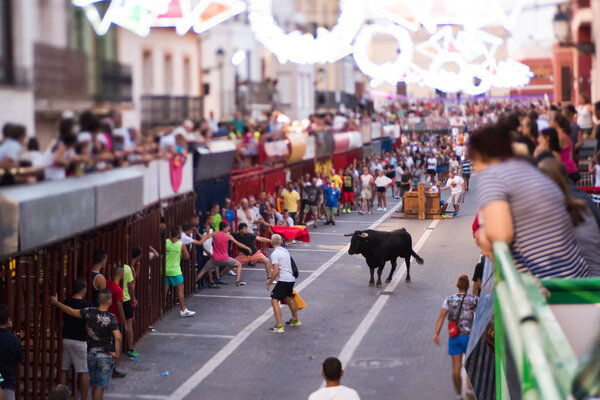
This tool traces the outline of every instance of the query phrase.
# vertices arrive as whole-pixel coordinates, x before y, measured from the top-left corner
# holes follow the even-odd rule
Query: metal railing
[[[142,126],[146,129],[154,127],[165,126],[179,125],[186,119],[197,121],[201,120],[203,116],[203,97],[173,96],[142,96],[141,100],[142,116]]]
[[[39,99],[82,100],[87,100],[89,96],[88,89],[88,58],[85,53],[65,48],[57,47],[42,43],[36,43],[34,47],[34,85],[35,97]]]
[[[96,90],[94,96],[95,100],[101,102],[112,102],[116,103],[132,101],[132,85],[133,83],[131,66],[108,60],[99,60],[96,65]]]
[[[515,395],[524,399],[563,400],[569,396],[578,365],[577,359],[572,349],[541,291],[537,280],[529,273],[519,273],[515,268],[508,247],[505,243],[495,242],[494,247],[496,282],[494,299],[496,370],[496,390],[498,399],[507,399]],[[510,375],[514,371],[518,378],[519,382],[511,382]],[[519,395],[511,392],[516,386],[520,391]]]

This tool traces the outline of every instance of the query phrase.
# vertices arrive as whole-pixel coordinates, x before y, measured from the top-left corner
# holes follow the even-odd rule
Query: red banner
[[[272,226],[273,232],[278,234],[282,236],[286,241],[297,240],[305,242],[310,244],[310,236],[308,230],[306,226],[298,226],[290,227],[276,226]]]

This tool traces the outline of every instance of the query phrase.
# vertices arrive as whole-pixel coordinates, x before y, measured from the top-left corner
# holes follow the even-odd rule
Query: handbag
[[[458,336],[459,335],[459,331],[457,323],[461,313],[464,300],[466,296],[466,294],[465,294],[462,299],[460,305],[458,313],[456,317],[456,320],[450,320],[448,323],[448,329],[449,337],[453,338]]]
[[[292,272],[294,277],[295,278],[297,279],[299,275],[299,272],[296,264],[293,258],[290,256]]]

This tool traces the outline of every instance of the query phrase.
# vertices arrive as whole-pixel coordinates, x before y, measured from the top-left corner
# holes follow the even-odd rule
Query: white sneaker
[[[297,241],[296,240],[292,240],[291,244],[297,244]]]
[[[381,207],[377,207],[376,211],[380,212],[381,210],[382,212],[382,208]]]
[[[387,208],[385,207],[383,208],[382,209],[383,212],[387,212]]]
[[[180,316],[183,317],[191,317],[195,315],[197,313],[193,311],[191,311],[186,308],[185,311],[180,311]]]
[[[237,276],[236,272],[232,270],[231,270],[227,272],[229,273],[228,274],[232,276]]]

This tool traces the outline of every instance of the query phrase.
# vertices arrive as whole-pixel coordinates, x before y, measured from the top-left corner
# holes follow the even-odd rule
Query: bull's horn
[[[365,232],[361,233],[361,237],[364,238],[368,238],[368,233],[363,233]]]
[[[343,235],[346,237],[350,237],[354,235],[354,233],[348,233]]]

